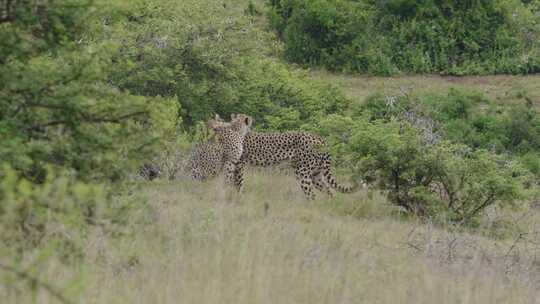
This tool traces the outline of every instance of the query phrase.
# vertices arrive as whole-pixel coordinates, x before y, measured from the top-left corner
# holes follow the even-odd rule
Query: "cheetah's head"
[[[219,132],[229,128],[236,132],[243,137],[251,130],[251,126],[254,120],[249,116],[244,114],[231,114],[231,122],[225,122],[218,114],[214,114],[214,118],[208,121],[208,126],[216,132]]]

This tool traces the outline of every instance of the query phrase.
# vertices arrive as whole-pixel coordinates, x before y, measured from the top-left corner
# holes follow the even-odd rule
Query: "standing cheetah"
[[[251,132],[244,137],[244,152],[239,162],[237,163],[234,180],[236,186],[240,191],[243,185],[243,170],[246,164],[257,166],[272,166],[284,162],[289,161],[294,169],[296,177],[305,195],[310,199],[315,198],[311,187],[315,186],[318,190],[323,191],[330,195],[332,194],[331,189],[346,193],[352,192],[356,189],[356,185],[349,187],[345,187],[338,185],[334,176],[331,172],[330,165],[330,156],[326,153],[317,150],[326,143],[318,136],[312,134],[301,132],[269,133],[261,133]]]
[[[227,182],[230,183],[234,182],[234,175],[236,171],[236,167],[243,153],[243,142],[246,135],[250,130],[252,122],[251,117],[242,114],[235,117],[230,123],[224,123],[216,113],[215,117],[208,122],[208,126],[215,131],[217,142],[217,149],[221,151],[220,163],[217,166],[225,168],[225,177]],[[216,154],[215,154],[210,158],[217,159]]]
[[[351,192],[358,186],[346,187],[338,185],[330,169],[330,156],[326,153],[321,152],[317,149],[325,145],[324,140],[319,136],[303,132],[265,133],[251,132],[244,136],[243,153],[235,167],[234,182],[239,191],[243,187],[243,170],[246,164],[257,166],[270,166],[289,161],[294,169],[303,191],[310,200],[314,197],[312,190],[313,185],[319,190],[331,195],[333,189],[345,193]],[[192,177],[196,179],[205,179],[217,175],[221,170],[222,163],[219,159],[219,145],[206,144],[198,148],[191,160],[192,164]],[[232,114],[231,117],[232,121],[245,116]],[[225,123],[217,117],[220,122]]]

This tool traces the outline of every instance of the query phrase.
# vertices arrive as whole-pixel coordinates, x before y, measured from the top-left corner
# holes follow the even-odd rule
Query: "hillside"
[[[92,229],[85,247],[86,254],[79,267],[67,268],[55,262],[40,266],[40,277],[48,277],[51,284],[67,286],[65,290],[75,302],[92,303],[175,303],[179,301],[193,303],[393,303],[398,299],[402,303],[536,303],[540,295],[536,287],[540,279],[537,260],[539,216],[535,210],[514,215],[514,219],[527,226],[525,231],[510,238],[497,239],[435,226],[404,218],[377,193],[362,191],[352,195],[342,195],[330,200],[323,197],[314,202],[307,202],[292,177],[285,172],[255,170],[248,174],[245,194],[237,195],[225,190],[221,180],[201,184],[185,180],[142,183],[136,195],[150,198],[147,208],[138,211],[128,222],[133,232],[119,240],[111,239],[102,229]],[[35,294],[21,293],[4,293],[5,303],[26,303],[37,297],[39,303],[55,303],[53,297],[44,289]],[[82,284],[73,286],[68,283],[77,277]],[[496,226],[498,214],[494,214],[490,225]]]
[[[530,99],[536,107],[540,107],[540,76],[536,75],[520,76],[505,75],[485,76],[460,76],[416,75],[389,77],[384,77],[338,74],[329,72],[322,70],[314,70],[310,72],[310,77],[315,80],[320,80],[338,85],[343,88],[348,97],[360,103],[364,101],[366,97],[379,92],[383,92],[389,95],[396,94],[400,94],[404,92],[413,92],[419,94],[423,94],[432,92],[445,93],[451,88],[455,88],[469,90],[483,93],[490,98],[500,103],[510,104],[522,101],[526,98]]]
[[[540,76],[534,74],[540,68],[539,23],[540,2],[505,0],[468,2],[435,1],[309,0],[70,0],[62,1],[5,1],[0,4],[0,303],[487,303],[540,303],[540,273]],[[287,161],[270,169],[247,168],[244,193],[237,193],[222,175],[207,181],[193,181],[187,163],[194,158],[192,152],[221,137],[208,121],[216,112],[227,122],[238,112],[249,116],[253,132],[274,133],[297,131],[319,136],[326,144],[293,152],[331,161],[332,170],[342,184],[364,184],[368,187],[352,194],[336,194],[332,199],[319,192],[313,202],[306,199]],[[323,162],[300,163],[314,182]],[[220,168],[222,160],[237,162],[218,145],[213,167]],[[478,27],[462,27],[477,21]]]

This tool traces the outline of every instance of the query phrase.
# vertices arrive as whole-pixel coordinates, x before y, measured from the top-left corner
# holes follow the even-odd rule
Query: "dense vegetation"
[[[157,213],[148,202],[133,193],[132,177],[141,164],[153,160],[161,161],[183,149],[203,136],[205,120],[216,112],[227,118],[231,113],[245,113],[253,117],[259,131],[309,130],[327,138],[338,169],[352,173],[354,178],[368,180],[373,191],[401,210],[425,220],[476,227],[488,206],[523,207],[537,191],[540,174],[540,116],[535,102],[523,94],[519,104],[509,105],[474,92],[455,90],[446,93],[386,95],[381,92],[358,103],[346,97],[338,86],[310,80],[308,72],[280,61],[281,54],[295,62],[324,65],[333,69],[385,74],[400,72],[485,73],[533,73],[540,68],[537,38],[538,1],[430,1],[274,0],[268,7],[257,1],[167,0],[138,1],[70,0],[66,1],[5,1],[0,3],[0,244],[0,272],[7,271],[6,282],[11,283],[23,278],[35,292],[45,285],[38,280],[39,264],[51,257],[63,265],[74,265],[84,257],[89,235],[98,230],[110,241],[128,240]],[[191,245],[197,227],[181,227]],[[278,35],[267,30],[266,15]],[[202,226],[212,222],[209,214]]]
[[[8,17],[0,25],[0,55],[2,62],[0,69],[0,132],[2,136],[0,158],[33,182],[44,181],[46,166],[53,166],[71,170],[79,179],[108,178],[117,180],[134,159],[139,159],[149,153],[152,142],[165,135],[166,130],[175,129],[177,106],[169,99],[159,97],[149,98],[123,90],[111,82],[114,58],[121,50],[121,46],[109,39],[104,39],[107,22],[114,22],[120,12],[113,7],[92,6],[90,1],[73,0],[65,2],[16,2],[8,12]],[[110,21],[98,17],[108,9]]]
[[[0,28],[0,224],[0,264],[22,265],[35,257],[52,255],[67,264],[83,257],[89,231],[102,228],[109,238],[130,235],[131,227],[125,226],[125,218],[132,220],[148,205],[130,196],[129,179],[140,165],[167,151],[173,154],[190,141],[196,139],[203,123],[214,111],[226,116],[234,111],[248,113],[256,119],[259,128],[271,130],[299,129],[302,125],[315,123],[328,113],[342,113],[350,103],[338,89],[327,84],[305,81],[305,72],[290,68],[269,56],[275,52],[271,34],[264,32],[249,11],[241,12],[247,5],[230,2],[233,9],[215,1],[182,1],[180,5],[171,1],[69,1],[26,1],[2,2]],[[0,269],[7,272],[7,280],[26,278],[36,292],[42,287],[32,277],[37,274],[10,267]]]
[[[334,88],[301,80],[303,74],[288,69],[282,64],[260,56],[259,40],[266,41],[247,16],[228,17],[231,13],[220,4],[187,2],[180,7],[167,1],[150,4],[139,2],[109,4],[101,3],[91,6],[89,1],[74,1],[67,3],[53,3],[41,6],[30,2],[17,4],[10,17],[2,24],[2,55],[0,101],[1,132],[5,141],[0,149],[0,157],[33,181],[43,180],[45,165],[56,165],[74,170],[81,178],[119,178],[134,160],[146,158],[156,147],[156,141],[178,136],[178,127],[188,132],[197,122],[204,120],[214,112],[225,114],[236,112],[250,113],[264,129],[294,129],[327,113],[343,111],[348,101]],[[178,15],[187,17],[178,20]]]
[[[535,73],[540,71],[540,47],[538,43],[540,31],[539,14],[540,2],[511,0],[453,1],[428,0],[424,1],[398,0],[381,1],[367,0],[271,0],[269,18],[272,26],[277,32],[285,45],[284,56],[292,61],[305,64],[322,65],[333,70],[360,72],[378,75],[389,75],[401,72],[409,73],[480,74],[507,73]]]
[[[540,162],[540,116],[537,109],[527,102],[513,107],[498,106],[480,94],[452,90],[446,95],[437,94],[422,96],[403,95],[387,97],[376,95],[371,97],[350,116],[335,115],[324,120],[322,130],[333,142],[334,154],[353,167],[357,173],[369,180],[375,178],[380,188],[386,190],[391,201],[414,213],[447,220],[470,223],[486,208],[497,203],[510,205],[537,187],[538,169]]]

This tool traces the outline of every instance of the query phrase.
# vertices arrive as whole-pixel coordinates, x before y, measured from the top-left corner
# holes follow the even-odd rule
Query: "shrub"
[[[358,175],[367,180],[376,180],[378,188],[386,192],[392,203],[420,216],[467,223],[471,223],[488,207],[493,205],[510,206],[523,195],[522,187],[529,174],[516,163],[482,150],[473,150],[463,145],[440,141],[434,144],[425,142],[419,131],[406,122],[393,119],[388,122],[378,120],[370,122],[367,116],[355,121],[334,116],[324,121],[323,126],[333,125],[329,133],[333,150],[346,155],[346,160]]]
[[[253,116],[260,128],[276,130],[298,129],[307,124],[315,124],[319,118],[330,113],[341,113],[350,102],[334,87],[305,81],[305,73],[265,57],[271,50],[271,35],[261,30],[250,14],[239,14],[214,1],[184,1],[181,5],[168,1],[101,2],[74,0],[65,3],[14,2],[13,12],[9,9],[7,19],[0,21],[1,32],[0,53],[3,57],[0,73],[0,157],[33,182],[43,182],[47,166],[72,169],[78,179],[106,179],[118,181],[129,171],[163,148],[165,142],[173,142],[172,137],[192,135],[197,124],[217,112],[225,117],[234,112],[245,112]],[[12,48],[10,42],[20,41]],[[32,15],[39,10],[40,17]]]
[[[355,0],[271,0],[268,14],[271,25],[283,40],[285,57],[294,62],[321,65],[333,70],[345,70],[382,75],[394,74],[400,71],[412,73],[438,72],[457,75],[503,73],[517,74],[522,73],[536,73],[539,69],[540,50],[535,42],[539,36],[537,3],[524,3],[513,0],[481,1],[423,1],[393,0],[387,1]]]
[[[44,258],[53,257],[65,263],[75,262],[85,254],[89,233],[98,231],[112,237],[129,235],[131,231],[127,224],[143,224],[148,222],[149,207],[145,197],[131,195],[133,186],[126,187],[115,185],[115,189],[102,183],[80,181],[75,178],[72,171],[48,169],[43,183],[37,184],[21,176],[17,171],[7,166],[3,166],[0,175],[0,242],[5,245],[0,250],[0,256],[11,259],[16,263],[36,254],[45,254]]]
[[[45,176],[45,167],[51,165],[74,169],[79,179],[106,178],[118,180],[130,164],[150,153],[157,137],[165,135],[175,128],[177,105],[164,98],[149,98],[131,94],[111,84],[108,76],[114,53],[118,50],[116,45],[89,35],[102,24],[92,13],[95,8],[89,1],[73,0],[65,2],[14,2],[12,16],[0,23],[0,58],[0,158],[35,182],[42,182]]]
[[[139,1],[125,11],[121,26],[106,29],[106,34],[121,42],[119,52],[114,55],[115,65],[110,76],[112,83],[125,90],[144,96],[161,96],[177,99],[181,109],[180,114],[184,128],[191,132],[199,121],[206,121],[215,111],[225,117],[234,112],[250,113],[261,128],[279,130],[297,128],[307,121],[328,113],[341,111],[348,102],[338,90],[329,86],[306,81],[304,73],[297,71],[264,56],[270,49],[271,35],[261,30],[253,21],[251,16],[234,14],[220,3],[211,1],[184,1],[181,6],[168,1],[156,0],[159,5],[150,5],[146,2]]]
[[[135,227],[141,228],[150,222],[151,207],[140,193],[130,196],[132,187],[128,189],[115,185],[114,194],[111,187],[101,183],[78,181],[73,171],[48,169],[43,181],[38,184],[21,176],[17,171],[7,166],[2,166],[0,172],[0,248],[0,281],[4,292],[17,295],[31,293],[34,299],[42,297],[42,291],[52,294],[59,302],[70,303],[69,298],[77,293],[84,280],[85,261],[89,261],[95,266],[97,256],[93,256],[92,251],[99,250],[92,241],[98,234],[100,238],[116,241],[121,236],[124,240],[134,236]],[[67,277],[59,278],[45,269],[52,264],[59,266],[63,269],[72,269],[76,271]]]
[[[66,257],[80,256],[83,252],[84,247],[83,238],[90,226],[99,224],[103,211],[108,201],[106,189],[102,186],[97,184],[88,184],[76,181],[68,174],[47,174],[42,184],[37,185],[26,179],[21,177],[13,170],[8,167],[4,167],[0,178],[0,239],[10,251],[12,255],[21,257],[26,250],[42,249],[48,246],[55,246],[55,250]]]
[[[244,85],[238,88],[236,101],[230,108],[222,109],[225,113],[237,111],[252,114],[258,128],[269,130],[277,130],[281,131],[298,129],[306,125],[316,125],[321,118],[332,113],[343,113],[351,102],[334,86],[313,81],[306,81],[305,72],[287,69],[283,64],[265,59],[257,64],[246,65],[244,69]]]
[[[540,127],[538,110],[530,104],[498,104],[486,98],[483,94],[456,89],[452,89],[446,94],[428,94],[417,96],[413,94],[393,96],[374,95],[367,98],[366,102],[354,109],[353,116],[367,115],[371,121],[379,119],[387,121],[394,119],[404,119],[414,124],[419,128],[432,133],[441,138],[446,139],[454,143],[464,144],[474,149],[485,149],[499,154],[520,155],[540,152]],[[415,117],[412,122],[410,116]]]

